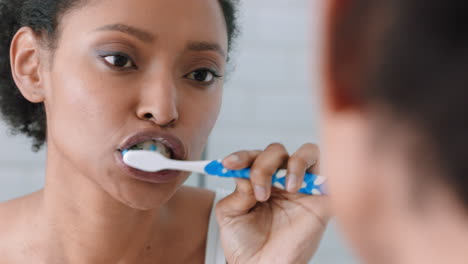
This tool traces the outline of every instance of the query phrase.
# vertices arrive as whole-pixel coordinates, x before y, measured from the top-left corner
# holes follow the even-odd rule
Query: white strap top
[[[216,191],[212,209],[211,212],[209,223],[207,240],[206,249],[205,260],[205,264],[226,264],[226,261],[221,243],[218,224],[216,220],[215,211],[216,204],[226,196],[225,192],[220,191]]]

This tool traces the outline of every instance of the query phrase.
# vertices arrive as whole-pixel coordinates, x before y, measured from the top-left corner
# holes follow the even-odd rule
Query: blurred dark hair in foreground
[[[388,108],[396,119],[411,124],[412,130],[429,143],[425,148],[430,148],[430,155],[434,153],[438,164],[425,164],[429,167],[433,166],[440,170],[441,182],[449,186],[468,209],[468,45],[468,1],[464,0],[355,0],[353,1],[342,1],[343,5],[338,12],[345,12],[339,21],[332,25],[332,72],[340,94],[339,106],[344,108],[348,105],[380,105]],[[354,2],[346,9],[346,2]],[[417,178],[423,182],[428,179]]]

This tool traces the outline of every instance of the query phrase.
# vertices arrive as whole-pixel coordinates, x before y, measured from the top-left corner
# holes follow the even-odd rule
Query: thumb
[[[234,192],[219,202],[216,206],[216,215],[220,223],[222,223],[222,220],[226,218],[231,218],[239,216],[246,214],[255,206],[257,202],[251,182],[249,180],[236,178],[236,188]]]

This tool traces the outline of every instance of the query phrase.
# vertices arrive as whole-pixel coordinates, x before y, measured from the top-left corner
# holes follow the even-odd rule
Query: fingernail
[[[254,189],[255,189],[255,193],[257,200],[262,201],[268,200],[267,199],[267,195],[266,188],[262,186],[258,185],[256,185]]]
[[[225,159],[225,162],[232,163],[238,163],[240,160],[239,156],[234,154],[232,155],[231,155]]]
[[[297,183],[297,176],[294,174],[290,174],[289,176],[288,174],[287,188],[288,192],[294,192],[296,191]]]

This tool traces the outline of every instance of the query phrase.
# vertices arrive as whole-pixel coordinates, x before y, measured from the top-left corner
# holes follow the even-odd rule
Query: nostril
[[[146,112],[145,114],[141,115],[141,114],[138,116],[140,120],[149,121],[154,123],[162,127],[167,127],[171,126],[177,121],[177,117],[170,120],[169,119],[169,118],[164,119],[166,118],[159,119],[154,115],[150,112]]]

